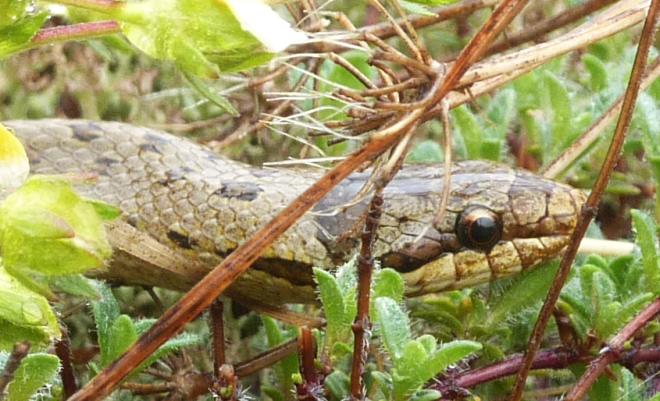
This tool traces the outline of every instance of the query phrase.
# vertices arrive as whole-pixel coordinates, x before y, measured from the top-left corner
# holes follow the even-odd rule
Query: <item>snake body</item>
[[[116,240],[129,245],[134,242],[131,235],[142,235],[187,265],[204,270],[215,265],[317,179],[321,173],[308,169],[262,169],[231,161],[189,141],[155,130],[119,123],[72,120],[38,120],[6,122],[26,147],[33,173],[45,174],[76,173],[94,174],[98,178],[91,184],[78,187],[85,195],[118,206],[131,233],[115,232]],[[443,190],[443,170],[441,166],[406,166],[385,190],[382,217],[375,244],[375,254],[384,265],[402,272],[410,295],[467,287],[510,275],[555,257],[565,246],[577,220],[577,214],[584,199],[583,193],[570,187],[521,171],[485,162],[460,162],[453,166],[449,202],[443,220],[432,225]],[[348,260],[356,253],[368,199],[355,199],[369,176],[369,172],[353,173],[274,243],[256,264],[231,287],[231,295],[266,303],[309,302],[315,300],[312,266],[331,269]],[[143,266],[156,263],[148,257],[136,258],[124,249],[123,256],[116,256],[104,274],[111,279],[185,290],[198,278],[193,273],[150,270]],[[456,232],[458,219],[471,207],[480,207],[492,212],[501,224],[501,239],[486,249],[469,249]]]

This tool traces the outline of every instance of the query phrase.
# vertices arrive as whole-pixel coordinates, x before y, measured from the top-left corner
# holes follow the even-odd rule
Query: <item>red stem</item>
[[[121,33],[121,29],[119,25],[116,21],[109,20],[105,21],[99,21],[53,27],[40,30],[32,39],[30,47],[35,47],[55,43],[76,40],[83,40],[96,38],[113,34]]]

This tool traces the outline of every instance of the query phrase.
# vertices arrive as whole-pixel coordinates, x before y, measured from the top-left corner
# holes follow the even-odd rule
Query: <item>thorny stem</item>
[[[61,327],[62,336],[60,340],[55,343],[55,352],[60,361],[61,366],[60,375],[63,387],[63,399],[65,400],[72,396],[78,389],[72,366],[70,347],[70,341],[68,331],[65,327]]]
[[[518,355],[491,365],[452,375],[444,375],[436,379],[430,388],[440,391],[443,395],[443,400],[456,399],[465,394],[465,390],[486,383],[516,374],[522,362],[523,357]],[[579,362],[586,363],[594,357],[581,355],[567,348],[561,347],[539,351],[536,356],[532,366],[533,370],[552,369],[556,370],[567,368],[571,365]],[[656,347],[633,349],[624,353],[619,354],[615,361],[631,367],[641,363],[660,361],[660,348]]]
[[[370,287],[374,264],[373,247],[382,211],[383,200],[382,189],[380,187],[372,197],[361,236],[361,248],[358,260],[358,293],[357,314],[352,327],[354,334],[354,346],[351,375],[351,400],[364,400],[362,375],[368,352],[368,334],[371,329],[371,324],[369,320]]]
[[[114,34],[121,33],[121,29],[117,21],[107,20],[103,21],[88,22],[70,25],[65,25],[42,29],[32,38],[29,48],[33,48],[51,44],[76,40],[85,40],[97,38]]]
[[[628,130],[643,75],[646,67],[648,55],[652,44],[660,0],[652,0],[643,28],[627,90],[625,94],[621,113],[608,151],[595,184],[583,208],[567,249],[562,259],[554,280],[542,308],[529,340],[524,360],[516,380],[512,395],[511,401],[520,401],[529,371],[532,365],[536,351],[539,349],[545,329],[569,273],[580,243],[597,209],[599,201],[607,185],[610,175],[619,159],[621,150]]]
[[[600,353],[599,357],[591,362],[587,370],[566,397],[565,401],[575,401],[580,400],[591,387],[596,380],[610,364],[620,359],[622,351],[626,341],[645,326],[651,320],[660,313],[660,298],[658,298],[648,306],[623,328],[608,344]]]
[[[0,400],[3,400],[5,396],[4,392],[6,387],[13,379],[15,372],[19,367],[21,362],[27,355],[30,349],[30,343],[26,341],[16,344],[8,358],[2,373],[0,376]]]
[[[374,134],[371,140],[328,172],[276,215],[272,220],[255,233],[211,271],[175,304],[166,311],[153,326],[138,339],[120,358],[109,365],[70,399],[76,401],[100,399],[108,395],[119,382],[171,337],[182,330],[186,323],[195,318],[233,282],[254,263],[267,247],[342,180],[364,163],[375,158],[391,147],[407,132],[407,128],[418,121],[427,109],[440,100],[456,85],[463,74],[475,59],[474,54],[482,55],[497,34],[484,34],[484,31],[499,32],[504,28],[500,21],[510,21],[519,9],[516,5],[522,1],[503,0],[451,67],[441,84],[437,79],[426,96],[425,106],[411,111],[406,114],[394,116],[388,125]]]

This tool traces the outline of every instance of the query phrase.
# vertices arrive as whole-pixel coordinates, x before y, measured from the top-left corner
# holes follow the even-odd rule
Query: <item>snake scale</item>
[[[7,123],[26,147],[33,173],[46,174],[73,173],[95,174],[94,183],[78,186],[83,194],[118,206],[123,212],[124,229],[111,230],[111,240],[118,251],[103,275],[113,280],[184,290],[245,240],[320,176],[317,170],[257,168],[226,159],[192,142],[159,131],[119,123],[72,120],[8,121]],[[429,165],[404,167],[384,191],[383,213],[374,249],[383,266],[392,267],[403,274],[409,296],[471,286],[508,276],[557,256],[567,244],[585,195],[580,191],[529,173],[482,161],[459,162],[453,166],[448,206],[443,220],[432,225],[443,189],[443,168]],[[230,288],[230,295],[269,304],[313,301],[315,297],[312,267],[332,268],[348,260],[356,251],[368,200],[355,198],[370,175],[367,171],[351,175],[275,242],[255,265]],[[179,260],[179,268],[159,269],[157,265],[166,265],[171,258]]]

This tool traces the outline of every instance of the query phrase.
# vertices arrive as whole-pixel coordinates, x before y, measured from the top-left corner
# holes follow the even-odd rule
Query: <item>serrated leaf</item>
[[[326,271],[318,268],[314,268],[314,274],[327,324],[327,331],[328,341],[331,343],[342,337],[344,333],[350,325],[350,321],[346,315],[346,311],[344,301],[344,295],[341,291],[337,282],[334,276]]]
[[[397,359],[401,358],[407,343],[411,340],[410,323],[408,317],[395,300],[385,297],[375,299],[375,305],[377,313],[377,322],[385,347],[393,359]]]
[[[429,379],[434,376],[447,369],[447,367],[482,349],[482,345],[480,343],[472,341],[453,341],[444,344],[439,347],[434,354],[430,355],[427,366],[428,372],[430,374]]]
[[[633,226],[636,233],[636,241],[642,253],[642,261],[646,290],[655,294],[660,294],[660,260],[658,257],[657,238],[655,233],[657,233],[655,224],[651,217],[642,212],[632,209],[631,213],[633,221]]]
[[[111,290],[106,286],[99,283],[97,289],[101,297],[99,301],[92,302],[92,310],[97,331],[98,342],[102,361],[106,361],[111,360],[109,347],[110,337],[110,330],[115,320],[119,317],[120,313],[119,306]]]
[[[108,336],[107,349],[101,361],[102,366],[106,366],[123,353],[137,340],[137,332],[130,317],[126,315],[121,315],[116,319],[114,320],[108,332]]]
[[[54,355],[39,353],[35,353],[29,355],[24,358],[15,373],[14,378],[9,384],[7,390],[7,401],[27,401],[31,399],[39,389],[48,384],[54,379],[59,369],[59,359]]]
[[[278,372],[279,380],[283,390],[287,391],[292,387],[291,376],[299,372],[298,359],[296,355],[292,355],[285,358],[280,362],[275,365]],[[285,341],[285,338],[276,321],[270,317],[262,316],[261,317],[265,329],[269,347],[273,348],[279,345]]]
[[[493,327],[501,323],[504,319],[537,303],[545,296],[558,266],[557,262],[552,262],[527,271],[516,277],[511,287],[497,299],[493,306],[485,324],[488,326]]]

